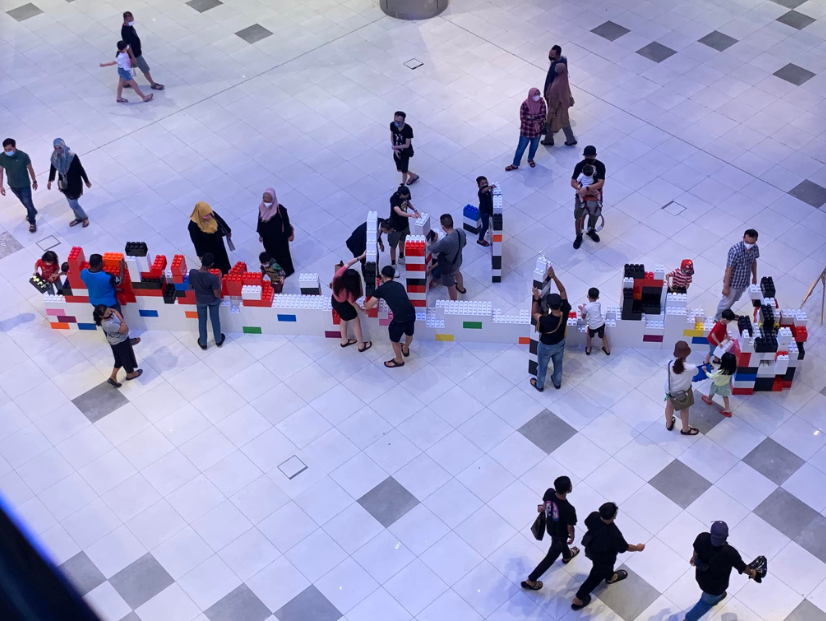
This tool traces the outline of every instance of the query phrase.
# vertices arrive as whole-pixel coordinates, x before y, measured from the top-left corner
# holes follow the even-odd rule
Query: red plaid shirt
[[[541,108],[539,113],[534,115],[530,113],[526,102],[523,102],[520,109],[520,134],[525,137],[530,138],[535,138],[540,136],[546,117],[546,107],[544,99],[540,99]]]

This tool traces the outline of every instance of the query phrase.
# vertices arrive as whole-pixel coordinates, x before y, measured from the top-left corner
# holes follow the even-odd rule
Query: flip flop
[[[399,363],[395,361],[395,359],[392,360],[386,361],[385,360],[384,365],[385,367],[390,368],[402,367],[405,363],[403,362]]]
[[[601,347],[602,351],[607,355],[610,355],[610,351],[608,351],[605,347]]]
[[[81,221],[77,219],[75,219],[68,224],[70,225],[68,226],[73,227],[81,223]]]
[[[136,369],[136,373],[138,374],[131,378],[127,377],[126,380],[129,381],[136,379],[142,375],[143,371],[142,369]]]
[[[152,100],[154,96],[153,94],[149,94],[143,101],[146,103]]]
[[[621,581],[626,579],[628,576],[628,571],[620,569],[615,572],[617,577],[614,581],[606,580],[606,584],[614,584]]]
[[[674,416],[672,416],[670,423],[667,423],[666,428],[668,431],[672,431],[674,427],[675,423],[675,419],[676,420]]]
[[[120,98],[115,100],[117,101],[115,102],[120,103],[128,103],[128,100],[124,98]]]
[[[591,347],[586,347],[585,352],[586,355],[590,355],[591,353]]]
[[[466,294],[467,293],[466,289],[460,289],[457,285],[457,291],[462,294]]]
[[[722,415],[728,418],[731,418],[732,416],[732,412],[729,410],[722,410],[720,411],[721,415]]]
[[[404,347],[402,347],[402,353],[404,357],[408,357],[410,356],[410,352],[409,347],[406,353]]]
[[[82,228],[85,228],[89,226],[89,220],[88,218],[83,221]]]
[[[505,169],[506,171],[510,171],[518,169],[518,166],[510,165],[508,165]]]
[[[705,395],[702,395],[701,397],[703,402],[707,404],[708,405],[712,405],[712,399]]]
[[[130,343],[133,347],[134,346],[140,343],[141,341],[140,337],[130,338]]]
[[[534,161],[529,160],[528,163],[531,168],[535,168],[536,165]]]
[[[537,382],[535,378],[530,379],[530,384],[539,392],[543,392],[545,387],[541,388],[537,386]]]
[[[353,344],[357,343],[357,339],[348,339],[348,342],[345,344],[340,344],[340,347],[343,348],[347,347]]]
[[[107,381],[109,384],[116,388],[120,388],[122,385],[121,383],[117,382],[110,377]]]
[[[157,83],[156,83],[151,86],[152,91],[153,90],[164,90],[164,85]]]
[[[537,581],[532,587],[528,582],[522,580],[521,585],[522,589],[538,591],[539,590],[543,587],[543,583],[541,581]]]
[[[477,244],[486,247],[490,246],[490,243],[484,240],[477,240]]]
[[[372,341],[366,341],[363,348],[358,349],[359,353],[363,353],[368,350],[372,347]]]
[[[29,228],[29,232],[31,233],[35,233],[37,230],[37,228],[36,224],[30,224]]]
[[[685,431],[681,430],[680,432],[682,435],[691,436],[695,436],[699,434],[699,430],[693,427],[689,427],[689,431]]]
[[[569,550],[571,550],[572,554],[570,558],[566,560],[564,559],[562,560],[563,564],[567,564],[571,562],[580,552],[580,549],[577,547],[573,547]]]
[[[580,605],[572,603],[571,605],[571,609],[577,611],[575,610],[580,610],[584,608],[590,604],[591,600],[591,596],[589,595],[584,599],[582,604]]]
[[[408,183],[407,184],[408,186],[413,184],[414,183],[419,180],[420,176],[418,175],[417,175],[412,179],[408,179]]]

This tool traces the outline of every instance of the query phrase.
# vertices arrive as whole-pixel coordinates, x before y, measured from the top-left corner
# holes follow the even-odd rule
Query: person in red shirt
[[[49,293],[54,295],[55,291],[55,281],[59,284],[60,270],[60,262],[55,252],[51,251],[46,251],[41,258],[36,261],[34,268],[34,275],[38,275],[38,268],[40,271],[40,276],[50,284]]]
[[[736,320],[736,315],[729,309],[723,310],[723,312],[720,320],[715,323],[710,332],[708,337],[709,347],[709,351],[703,364],[709,364],[716,348],[725,340],[728,338],[727,325],[732,321]]]

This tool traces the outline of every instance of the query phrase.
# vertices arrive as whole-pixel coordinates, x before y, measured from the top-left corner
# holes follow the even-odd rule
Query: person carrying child
[[[601,305],[598,300],[599,296],[599,290],[593,287],[588,290],[588,304],[578,306],[583,320],[587,324],[586,342],[586,347],[585,351],[586,355],[591,355],[591,339],[596,335],[602,340],[603,344],[602,350],[606,355],[610,355],[610,348],[608,340],[605,334],[605,320],[601,310]]]
[[[286,275],[286,273],[276,261],[266,252],[262,252],[258,255],[261,266],[261,271],[263,275],[269,278],[274,292],[281,293]]]
[[[722,312],[721,319],[716,322],[708,335],[709,351],[703,363],[707,365],[711,362],[715,349],[728,339],[727,325],[732,321],[736,321],[736,315],[731,309],[727,309]]]
[[[108,63],[100,63],[100,67],[104,67],[116,65],[118,66],[119,83],[117,89],[117,96],[116,101],[119,103],[128,103],[128,100],[122,97],[122,92],[125,85],[129,85],[134,91],[145,102],[153,100],[153,94],[145,96],[138,85],[134,80],[131,65],[131,60],[129,55],[128,44],[123,41],[118,41],[117,46],[118,52],[116,56],[116,60]]]
[[[736,370],[737,364],[736,356],[732,352],[727,352],[722,356],[719,369],[709,372],[708,377],[711,381],[708,396],[703,395],[701,400],[708,405],[712,405],[714,395],[718,395],[723,398],[724,406],[720,413],[726,417],[732,417],[729,398],[731,394],[731,381]]]
[[[60,270],[59,259],[54,251],[49,250],[44,253],[41,258],[36,261],[34,268],[34,276],[38,275],[38,268],[40,271],[40,275],[49,285],[48,292],[53,295],[55,294],[55,286],[60,287]]]

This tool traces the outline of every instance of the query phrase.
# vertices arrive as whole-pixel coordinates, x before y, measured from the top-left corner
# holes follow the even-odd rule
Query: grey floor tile
[[[692,503],[710,487],[711,483],[688,466],[678,460],[674,460],[649,481],[652,486],[675,503],[684,509]]]
[[[110,582],[128,605],[135,609],[144,604],[170,585],[174,583],[173,579],[154,557],[151,553],[147,553],[110,578]]]
[[[612,42],[630,32],[630,30],[611,21],[607,21],[591,30],[591,32],[600,36]]]
[[[790,9],[795,9],[803,4],[808,0],[771,0],[775,3]]]
[[[84,552],[80,552],[59,566],[59,568],[81,596],[85,595],[105,581],[105,578],[98,568]]]
[[[609,585],[604,582],[593,593],[598,596],[600,600],[626,621],[633,621],[659,597],[659,592],[652,586],[623,564],[619,569],[623,569],[628,572],[628,578],[614,585]]]
[[[272,32],[257,23],[253,25],[234,33],[247,42],[252,44],[262,40],[272,35]]]
[[[549,455],[577,433],[574,428],[546,408],[518,429],[521,434]]]
[[[106,382],[103,382],[72,400],[75,406],[93,423],[103,418],[123,406],[129,403],[128,399],[117,389]]]
[[[804,599],[786,618],[784,621],[826,621],[826,612],[823,611],[808,600]]]
[[[279,621],[306,621],[310,620],[317,621],[338,621],[343,616],[338,610],[315,586],[311,585],[285,605],[273,613]]]
[[[132,611],[120,620],[121,621],[142,621],[136,612]],[[68,2],[75,1],[73,0],[65,0]]]
[[[817,20],[795,10],[792,10],[787,13],[778,17],[776,21],[783,23],[796,29],[801,30],[815,22]]]
[[[812,72],[807,70],[794,64],[790,63],[773,73],[774,75],[794,85],[799,86],[803,84],[816,75]]]
[[[724,51],[733,45],[738,42],[738,40],[730,36],[715,30],[707,35],[698,40],[701,43],[718,51]]]
[[[822,515],[817,515],[794,539],[796,543],[825,563],[826,563],[826,518]]]
[[[8,15],[20,22],[40,14],[44,12],[32,3],[28,3],[7,11]]]
[[[826,204],[826,188],[809,180],[804,180],[792,189],[788,191],[789,194],[808,204],[813,207],[818,208]]]
[[[753,468],[778,485],[782,484],[803,465],[804,461],[799,457],[775,441],[767,437],[763,442],[753,449],[742,461]]]
[[[781,487],[773,492],[759,505],[754,509],[753,513],[788,537],[795,540],[820,514]],[[810,532],[818,531],[816,528]]]
[[[263,621],[270,617],[270,611],[250,589],[246,584],[242,584],[203,612],[210,621]]]
[[[186,4],[200,13],[203,13],[207,11],[223,4],[220,0],[190,0]]]
[[[712,429],[726,419],[719,413],[722,406],[721,398],[717,396],[717,402],[710,406],[705,404],[701,399],[701,394],[698,390],[695,394],[695,404],[691,406],[690,421],[691,426],[695,427],[704,435],[709,433]]]
[[[380,523],[387,529],[399,519],[419,504],[418,500],[403,486],[392,477],[389,477],[358,499],[358,503],[365,509]]]
[[[13,237],[11,233],[5,231],[0,233],[0,259],[4,258],[18,251],[23,249],[23,246]]]
[[[638,54],[655,62],[659,63],[667,59],[677,53],[676,51],[655,41],[636,51]]]

